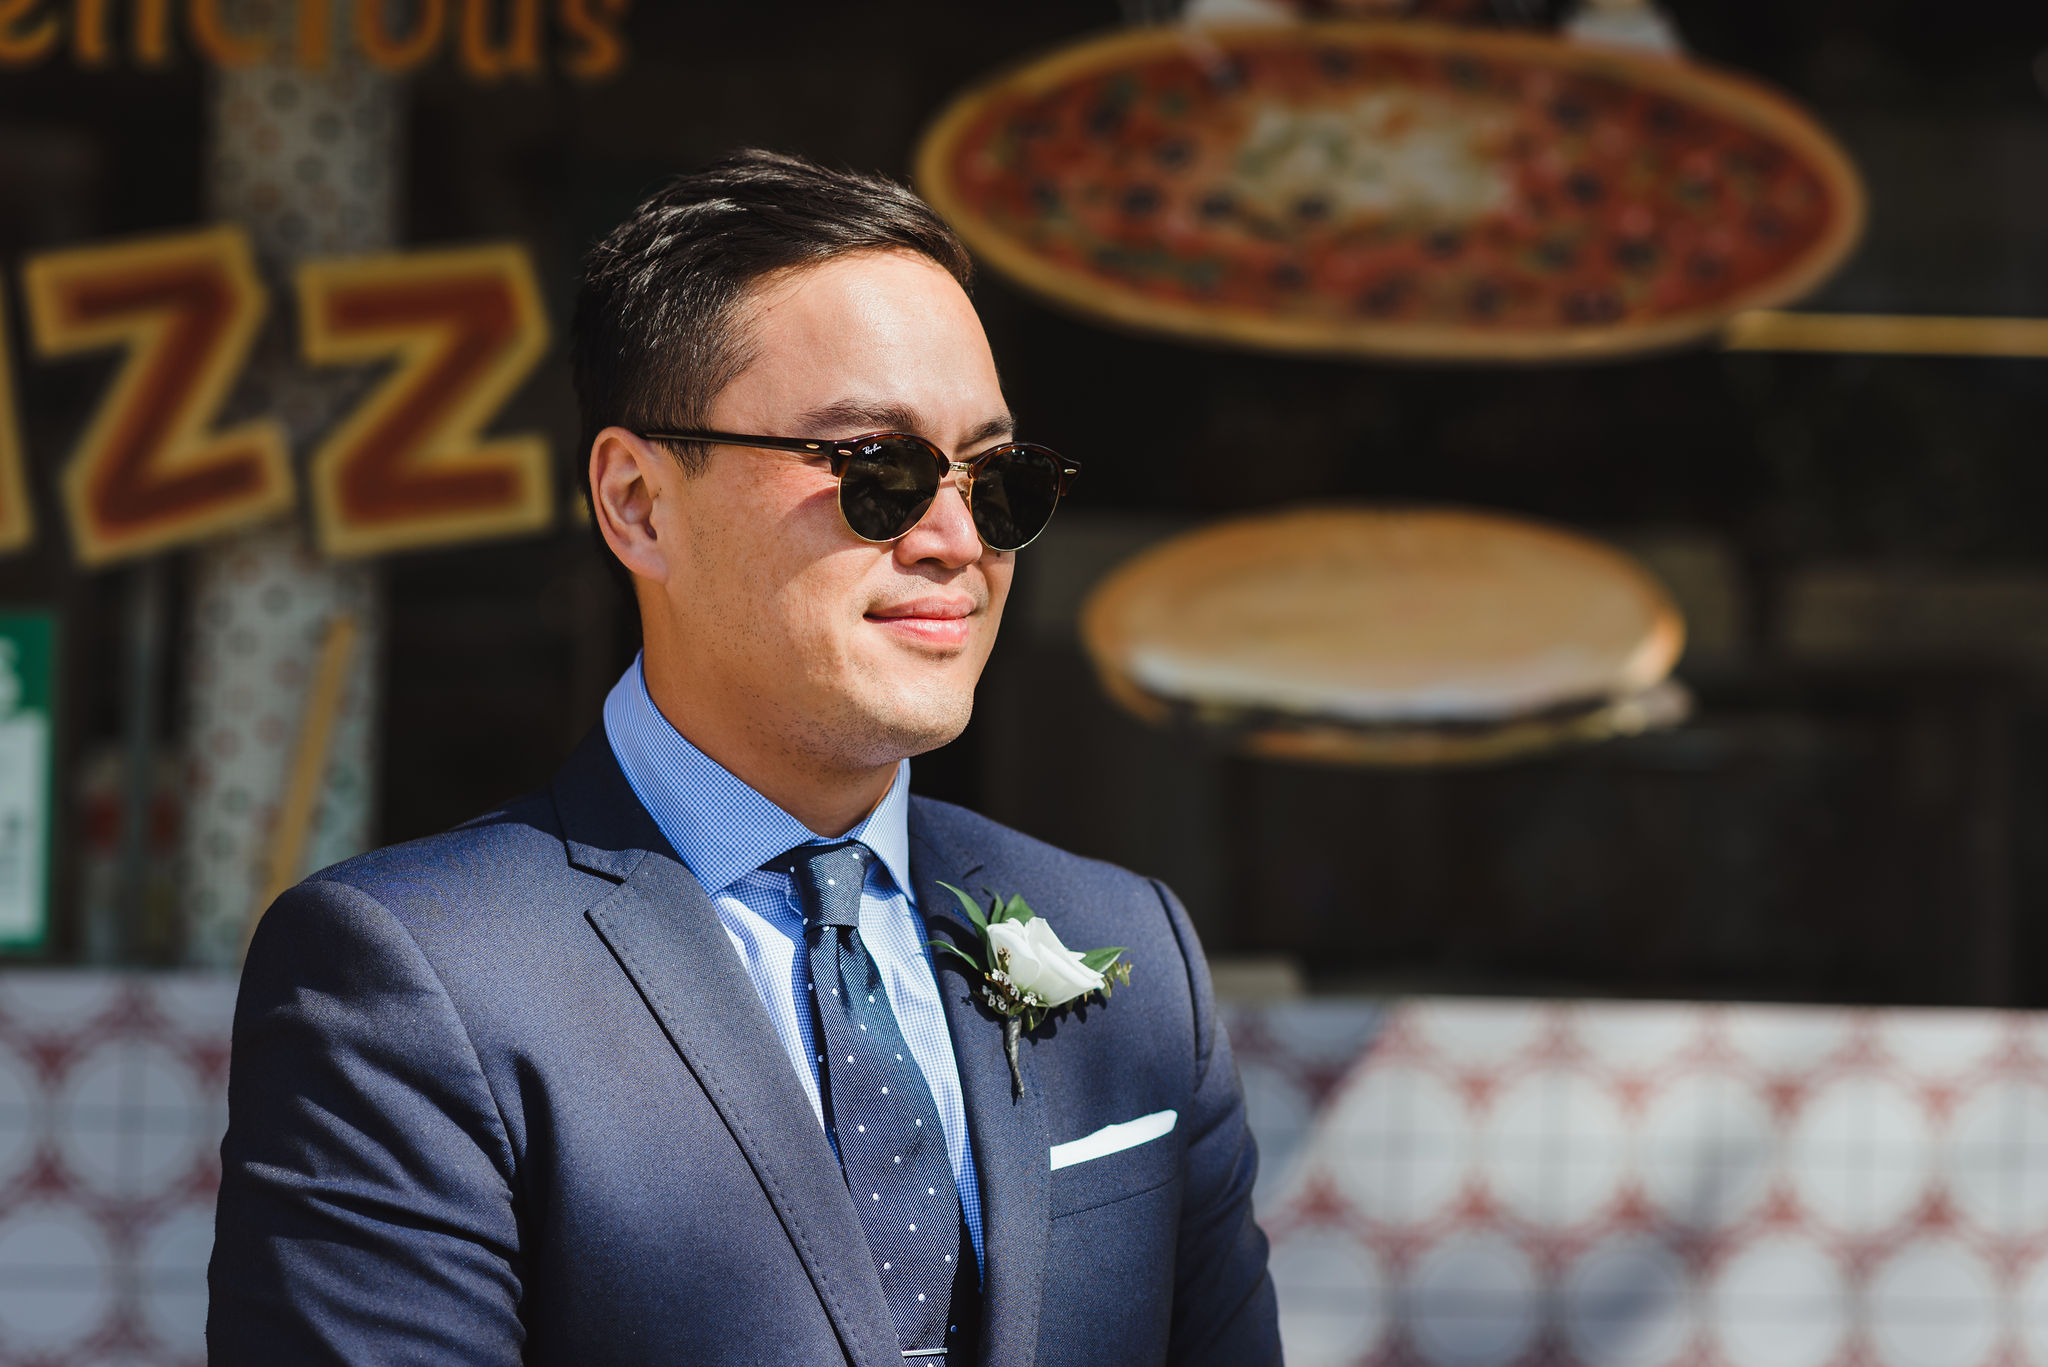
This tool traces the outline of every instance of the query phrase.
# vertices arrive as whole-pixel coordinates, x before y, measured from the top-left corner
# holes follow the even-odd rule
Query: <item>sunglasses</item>
[[[668,430],[641,433],[649,440],[700,442],[783,451],[826,458],[839,485],[838,504],[845,523],[856,536],[871,543],[889,543],[907,534],[922,520],[945,483],[956,472],[967,472],[966,501],[980,540],[996,551],[1022,550],[1044,530],[1080,467],[1044,446],[1013,442],[995,446],[966,461],[953,461],[924,437],[898,432],[879,432],[836,441],[746,435],[707,430]]]

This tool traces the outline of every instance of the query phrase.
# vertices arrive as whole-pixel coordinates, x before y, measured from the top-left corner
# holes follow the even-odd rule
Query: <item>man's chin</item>
[[[914,694],[899,693],[886,698],[866,698],[860,708],[869,743],[866,747],[878,763],[919,755],[952,742],[964,731],[972,712],[972,694],[920,699]]]

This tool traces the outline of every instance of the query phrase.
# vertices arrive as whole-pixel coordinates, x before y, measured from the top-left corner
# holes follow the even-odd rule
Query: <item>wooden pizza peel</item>
[[[1309,507],[1232,519],[1173,538],[1123,563],[1091,590],[1081,613],[1082,640],[1108,696],[1144,722],[1198,732],[1248,756],[1383,768],[1491,763],[1674,725],[1690,712],[1689,694],[1669,676],[1684,647],[1684,621],[1670,595],[1648,571],[1624,553],[1570,530],[1524,518],[1468,508]]]

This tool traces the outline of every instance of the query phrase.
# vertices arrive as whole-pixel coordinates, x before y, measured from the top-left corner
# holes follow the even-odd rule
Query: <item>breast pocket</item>
[[[1167,1110],[1115,1124],[1051,1147],[1051,1216],[1056,1219],[1151,1191],[1171,1182],[1179,1172],[1181,1151],[1176,1112]]]
[[[1122,1367],[1154,1367],[1163,1362],[1169,1336],[1182,1191],[1183,1138],[1165,1112],[1108,1127],[1052,1148],[1050,1227],[1036,1361],[1042,1367],[1093,1367],[1110,1362]]]

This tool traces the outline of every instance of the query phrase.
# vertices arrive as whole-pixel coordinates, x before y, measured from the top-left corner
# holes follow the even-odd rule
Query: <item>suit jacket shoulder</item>
[[[584,889],[595,894],[599,887],[572,868],[565,857],[561,825],[547,789],[522,796],[448,830],[368,852],[312,873],[305,882],[341,884],[374,898],[402,921],[482,917],[495,919],[516,908],[554,901],[556,893]]]

